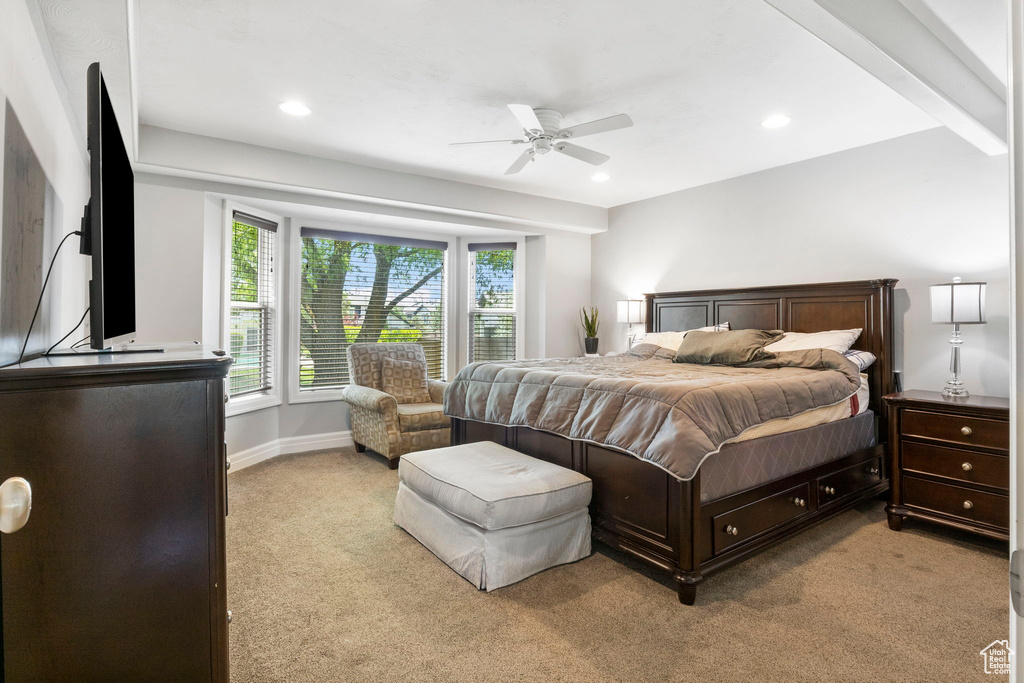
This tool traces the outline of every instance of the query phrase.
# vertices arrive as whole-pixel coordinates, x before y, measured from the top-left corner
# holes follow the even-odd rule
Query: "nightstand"
[[[946,398],[938,392],[912,390],[885,396],[883,400],[888,412],[890,459],[890,504],[886,509],[890,528],[899,532],[905,517],[923,519],[994,538],[1008,540],[1009,526],[1009,399],[980,396],[964,398]]]

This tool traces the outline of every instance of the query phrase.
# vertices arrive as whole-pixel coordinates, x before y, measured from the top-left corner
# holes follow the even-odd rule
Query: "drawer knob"
[[[872,475],[878,475],[879,473],[879,468],[875,467],[869,467],[867,470],[868,473]]]
[[[726,534],[734,536],[738,535],[738,528],[732,525],[728,525],[725,529]]]
[[[965,500],[963,503],[963,508],[967,510],[971,510],[974,506],[973,502],[969,500]]]
[[[964,462],[961,467],[964,471],[968,472],[973,470],[973,465],[969,462]]]
[[[806,500],[798,497],[793,499],[794,504],[799,507],[805,507],[806,505]]]
[[[973,430],[968,426],[963,426],[960,431],[965,436],[970,436],[973,432]]]
[[[834,495],[835,491],[834,487],[829,486],[825,486],[827,487],[824,487],[824,492],[829,495]]]

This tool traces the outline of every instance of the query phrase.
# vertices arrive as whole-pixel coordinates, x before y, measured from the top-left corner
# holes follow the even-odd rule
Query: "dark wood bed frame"
[[[453,418],[452,444],[489,440],[586,474],[593,480],[593,499],[590,507],[594,538],[673,574],[680,602],[694,605],[697,585],[708,575],[740,561],[887,489],[884,443],[798,473],[702,505],[700,472],[690,481],[680,481],[650,463],[606,447],[524,427],[509,427]],[[880,398],[894,390],[892,294],[896,279],[647,294],[646,331],[686,330],[729,321],[732,329],[780,329],[803,332],[864,328],[854,348],[872,352],[878,359],[868,371],[871,391],[869,405],[877,415],[879,440],[887,434]]]

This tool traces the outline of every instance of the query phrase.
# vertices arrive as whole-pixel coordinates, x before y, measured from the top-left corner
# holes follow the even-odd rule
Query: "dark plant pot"
[[[585,337],[585,347],[586,353],[591,354],[597,353],[599,338],[595,337]]]

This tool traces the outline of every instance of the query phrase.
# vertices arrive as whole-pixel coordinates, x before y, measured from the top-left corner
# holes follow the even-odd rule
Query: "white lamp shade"
[[[950,324],[978,324],[985,323],[985,306],[986,282],[952,282],[930,285],[932,322]]]
[[[617,320],[620,323],[635,324],[643,323],[645,319],[645,304],[644,300],[619,300],[617,303]]]

